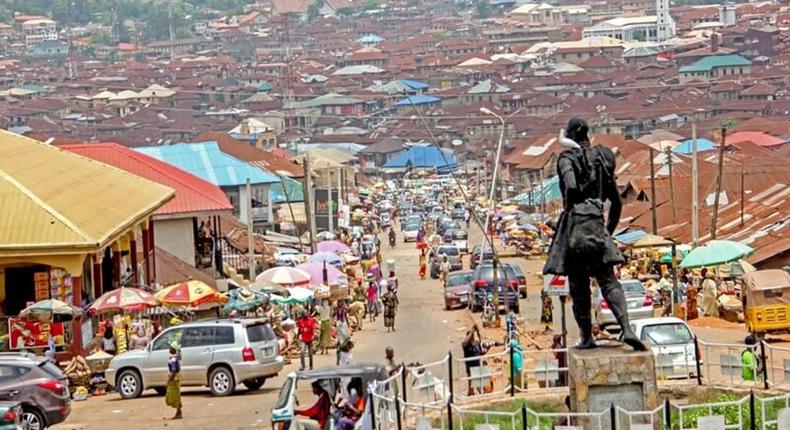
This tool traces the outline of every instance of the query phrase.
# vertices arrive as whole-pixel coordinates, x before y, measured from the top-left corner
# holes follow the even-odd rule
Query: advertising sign
[[[314,214],[316,225],[316,229],[319,231],[329,230],[330,200],[329,189],[316,188],[314,192],[315,207]],[[338,226],[337,217],[339,195],[337,190],[331,190],[331,212],[333,220],[333,226]]]
[[[562,276],[548,274],[543,277],[544,285],[543,289],[548,295],[559,296],[565,296],[569,295],[569,285],[566,277]]]
[[[10,349],[39,348],[46,348],[49,335],[53,336],[56,346],[60,346],[65,345],[64,328],[64,323],[45,323],[33,321],[29,321],[13,318],[9,318],[9,333]]]

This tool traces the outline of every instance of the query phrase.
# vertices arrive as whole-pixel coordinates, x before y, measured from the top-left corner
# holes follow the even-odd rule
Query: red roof
[[[133,174],[172,188],[176,191],[175,197],[155,212],[157,216],[206,212],[231,211],[233,207],[223,191],[218,187],[204,180],[176,167],[118,144],[114,143],[87,143],[81,144],[62,145],[60,148],[74,153],[115,167]]]

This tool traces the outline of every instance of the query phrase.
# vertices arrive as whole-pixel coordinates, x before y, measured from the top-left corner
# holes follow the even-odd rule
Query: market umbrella
[[[268,295],[252,291],[247,288],[241,287],[243,288],[235,288],[227,293],[228,301],[223,307],[223,312],[228,313],[235,311],[247,311],[255,309],[269,301]]]
[[[294,301],[300,303],[304,303],[313,298],[315,293],[311,290],[303,287],[292,287],[288,289],[289,297]]]
[[[325,241],[317,243],[317,252],[324,252],[345,253],[350,252],[350,248],[342,242],[334,240],[329,241]]]
[[[310,274],[310,284],[316,286],[324,284],[327,285],[336,284],[341,276],[344,276],[342,272],[336,268],[324,262],[317,261],[315,262],[310,262],[302,264],[296,267]]]
[[[81,309],[59,300],[51,299],[41,301],[37,302],[22,310],[19,315],[22,319],[35,320],[41,322],[62,322],[72,320],[73,318],[82,314]]]
[[[103,294],[103,295],[96,299],[90,307],[90,311],[95,313],[119,311],[122,312],[131,312],[143,310],[150,307],[158,306],[160,303],[153,294],[143,289],[128,287],[121,287]]]
[[[335,253],[329,252],[319,252],[312,255],[307,258],[307,263],[321,263],[325,262],[328,264],[335,266],[339,266],[345,263],[345,261],[343,257]]]
[[[285,287],[275,283],[268,281],[258,280],[260,281],[254,281],[245,287],[254,292],[269,293],[285,293],[286,291]]]
[[[723,240],[713,240],[702,246],[698,247],[690,252],[683,260],[680,264],[680,268],[695,268],[709,266],[716,266],[738,260],[754,252],[753,248],[738,242]]]
[[[267,281],[285,286],[291,286],[308,284],[311,278],[309,274],[300,269],[289,267],[274,267],[263,272],[256,277],[256,281]]]
[[[162,305],[169,306],[173,306],[196,307],[205,304],[214,302],[219,303],[223,300],[215,289],[201,281],[197,280],[189,280],[191,281],[170,285],[154,295]]]
[[[333,233],[328,231],[322,231],[316,235],[316,238],[320,241],[327,241],[336,239],[337,235]]]

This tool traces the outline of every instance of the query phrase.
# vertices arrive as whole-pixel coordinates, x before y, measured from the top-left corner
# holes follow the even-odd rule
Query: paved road
[[[66,423],[53,427],[58,430],[69,429],[106,429],[119,430],[147,428],[186,429],[269,429],[270,409],[286,374],[296,369],[297,364],[290,364],[278,377],[268,381],[259,392],[249,392],[241,386],[236,394],[223,398],[211,397],[206,389],[188,388],[184,394],[184,419],[180,421],[165,421],[163,417],[172,416],[173,410],[165,406],[163,398],[149,390],[139,399],[123,400],[115,393],[81,402],[73,402],[73,411]],[[417,275],[417,253],[413,244],[400,244],[392,250],[385,244],[384,259],[395,259],[401,286],[399,296],[402,304],[396,321],[396,332],[387,334],[381,318],[374,323],[366,323],[363,330],[354,336],[356,346],[354,352],[355,361],[382,362],[385,347],[391,346],[395,349],[397,361],[409,362],[418,361],[425,362],[441,358],[451,349],[460,353],[460,341],[468,324],[466,311],[443,311],[442,289],[436,280],[419,281]],[[334,352],[329,355],[317,357],[317,366],[334,366]]]

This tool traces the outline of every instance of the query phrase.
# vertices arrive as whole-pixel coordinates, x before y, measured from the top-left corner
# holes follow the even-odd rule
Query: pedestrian
[[[471,214],[469,209],[467,208],[466,207],[464,214],[464,219],[466,226],[467,230],[469,229],[470,225]]]
[[[544,327],[544,333],[547,333],[551,331],[553,326],[553,301],[551,296],[545,290],[541,290],[541,304],[542,302],[540,322]]]
[[[103,351],[111,355],[115,355],[117,350],[116,347],[115,338],[112,324],[107,320],[105,327],[103,335],[101,341],[101,346]]]
[[[423,248],[419,257],[419,275],[421,280],[425,280],[427,269],[427,259],[426,250]]]
[[[698,294],[696,286],[693,285],[693,281],[687,286],[686,297],[686,320],[690,321],[691,320],[698,318],[698,302],[697,298]]]
[[[744,342],[746,346],[745,350],[741,353],[742,375],[743,380],[753,382],[757,380],[758,375],[762,373],[762,365],[759,358],[755,353],[755,349],[758,342],[754,334],[750,334],[745,338]]]
[[[389,346],[385,348],[385,372],[390,376],[396,375],[399,370],[401,366],[395,363],[394,354],[394,349]]]
[[[392,285],[389,285],[386,292],[382,298],[382,302],[384,307],[384,323],[386,328],[388,332],[395,331],[395,317],[397,309],[399,302],[397,296],[394,292]]]
[[[474,324],[470,330],[466,334],[462,344],[465,368],[468,379],[468,396],[474,395],[476,391],[482,393],[482,382],[479,378],[475,383],[479,387],[473,387],[472,372],[472,368],[479,368],[482,364],[480,357],[484,355],[486,351],[483,346],[480,340],[480,334],[478,324]]]
[[[560,369],[567,369],[567,349],[564,348],[562,335],[557,334],[553,336],[551,349],[555,351],[554,355]],[[559,370],[557,382],[558,386],[567,386],[568,376],[568,370]]]
[[[702,283],[703,297],[702,307],[705,316],[719,317],[718,304],[718,288],[714,279],[714,274],[709,271],[705,274],[706,278]]]
[[[130,336],[129,345],[129,350],[135,350],[144,349],[148,343],[148,339],[145,335],[145,331],[143,325],[138,325],[134,333]]]
[[[303,310],[301,316],[297,322],[297,326],[300,343],[300,357],[301,371],[305,370],[305,354],[307,353],[309,357],[309,369],[313,370],[313,343],[315,339],[316,322],[314,318],[310,316],[307,310]]]
[[[392,287],[395,293],[397,294],[399,285],[398,284],[398,279],[396,275],[394,269],[389,272],[388,280],[387,278],[388,285]]]
[[[168,360],[168,378],[166,388],[166,405],[176,409],[176,414],[171,418],[174,420],[182,418],[182,411],[181,392],[180,392],[182,376],[181,377],[180,356],[180,348],[178,344],[174,342],[170,344],[169,350],[170,356]]]
[[[318,307],[318,314],[320,323],[319,348],[322,355],[326,355],[331,342],[331,331],[332,327],[331,320],[331,307],[328,300],[322,300],[320,305]]]
[[[311,385],[313,394],[317,396],[316,402],[307,409],[299,410],[294,410],[295,415],[292,423],[295,430],[323,430],[327,421],[330,417],[331,407],[331,401],[328,394],[321,385],[321,381],[314,381]]]
[[[365,409],[365,396],[362,395],[363,385],[362,378],[356,377],[350,380],[347,384],[341,384],[348,391],[348,401],[343,404],[341,415],[337,422],[337,430],[352,430],[357,422],[361,417]]]
[[[378,290],[378,285],[371,279],[368,286],[367,293],[367,312],[371,322],[374,322],[376,317],[378,314],[377,300]]]
[[[440,265],[440,273],[441,281],[442,285],[445,285],[449,276],[451,265],[449,259],[447,255],[443,255],[442,261]]]

